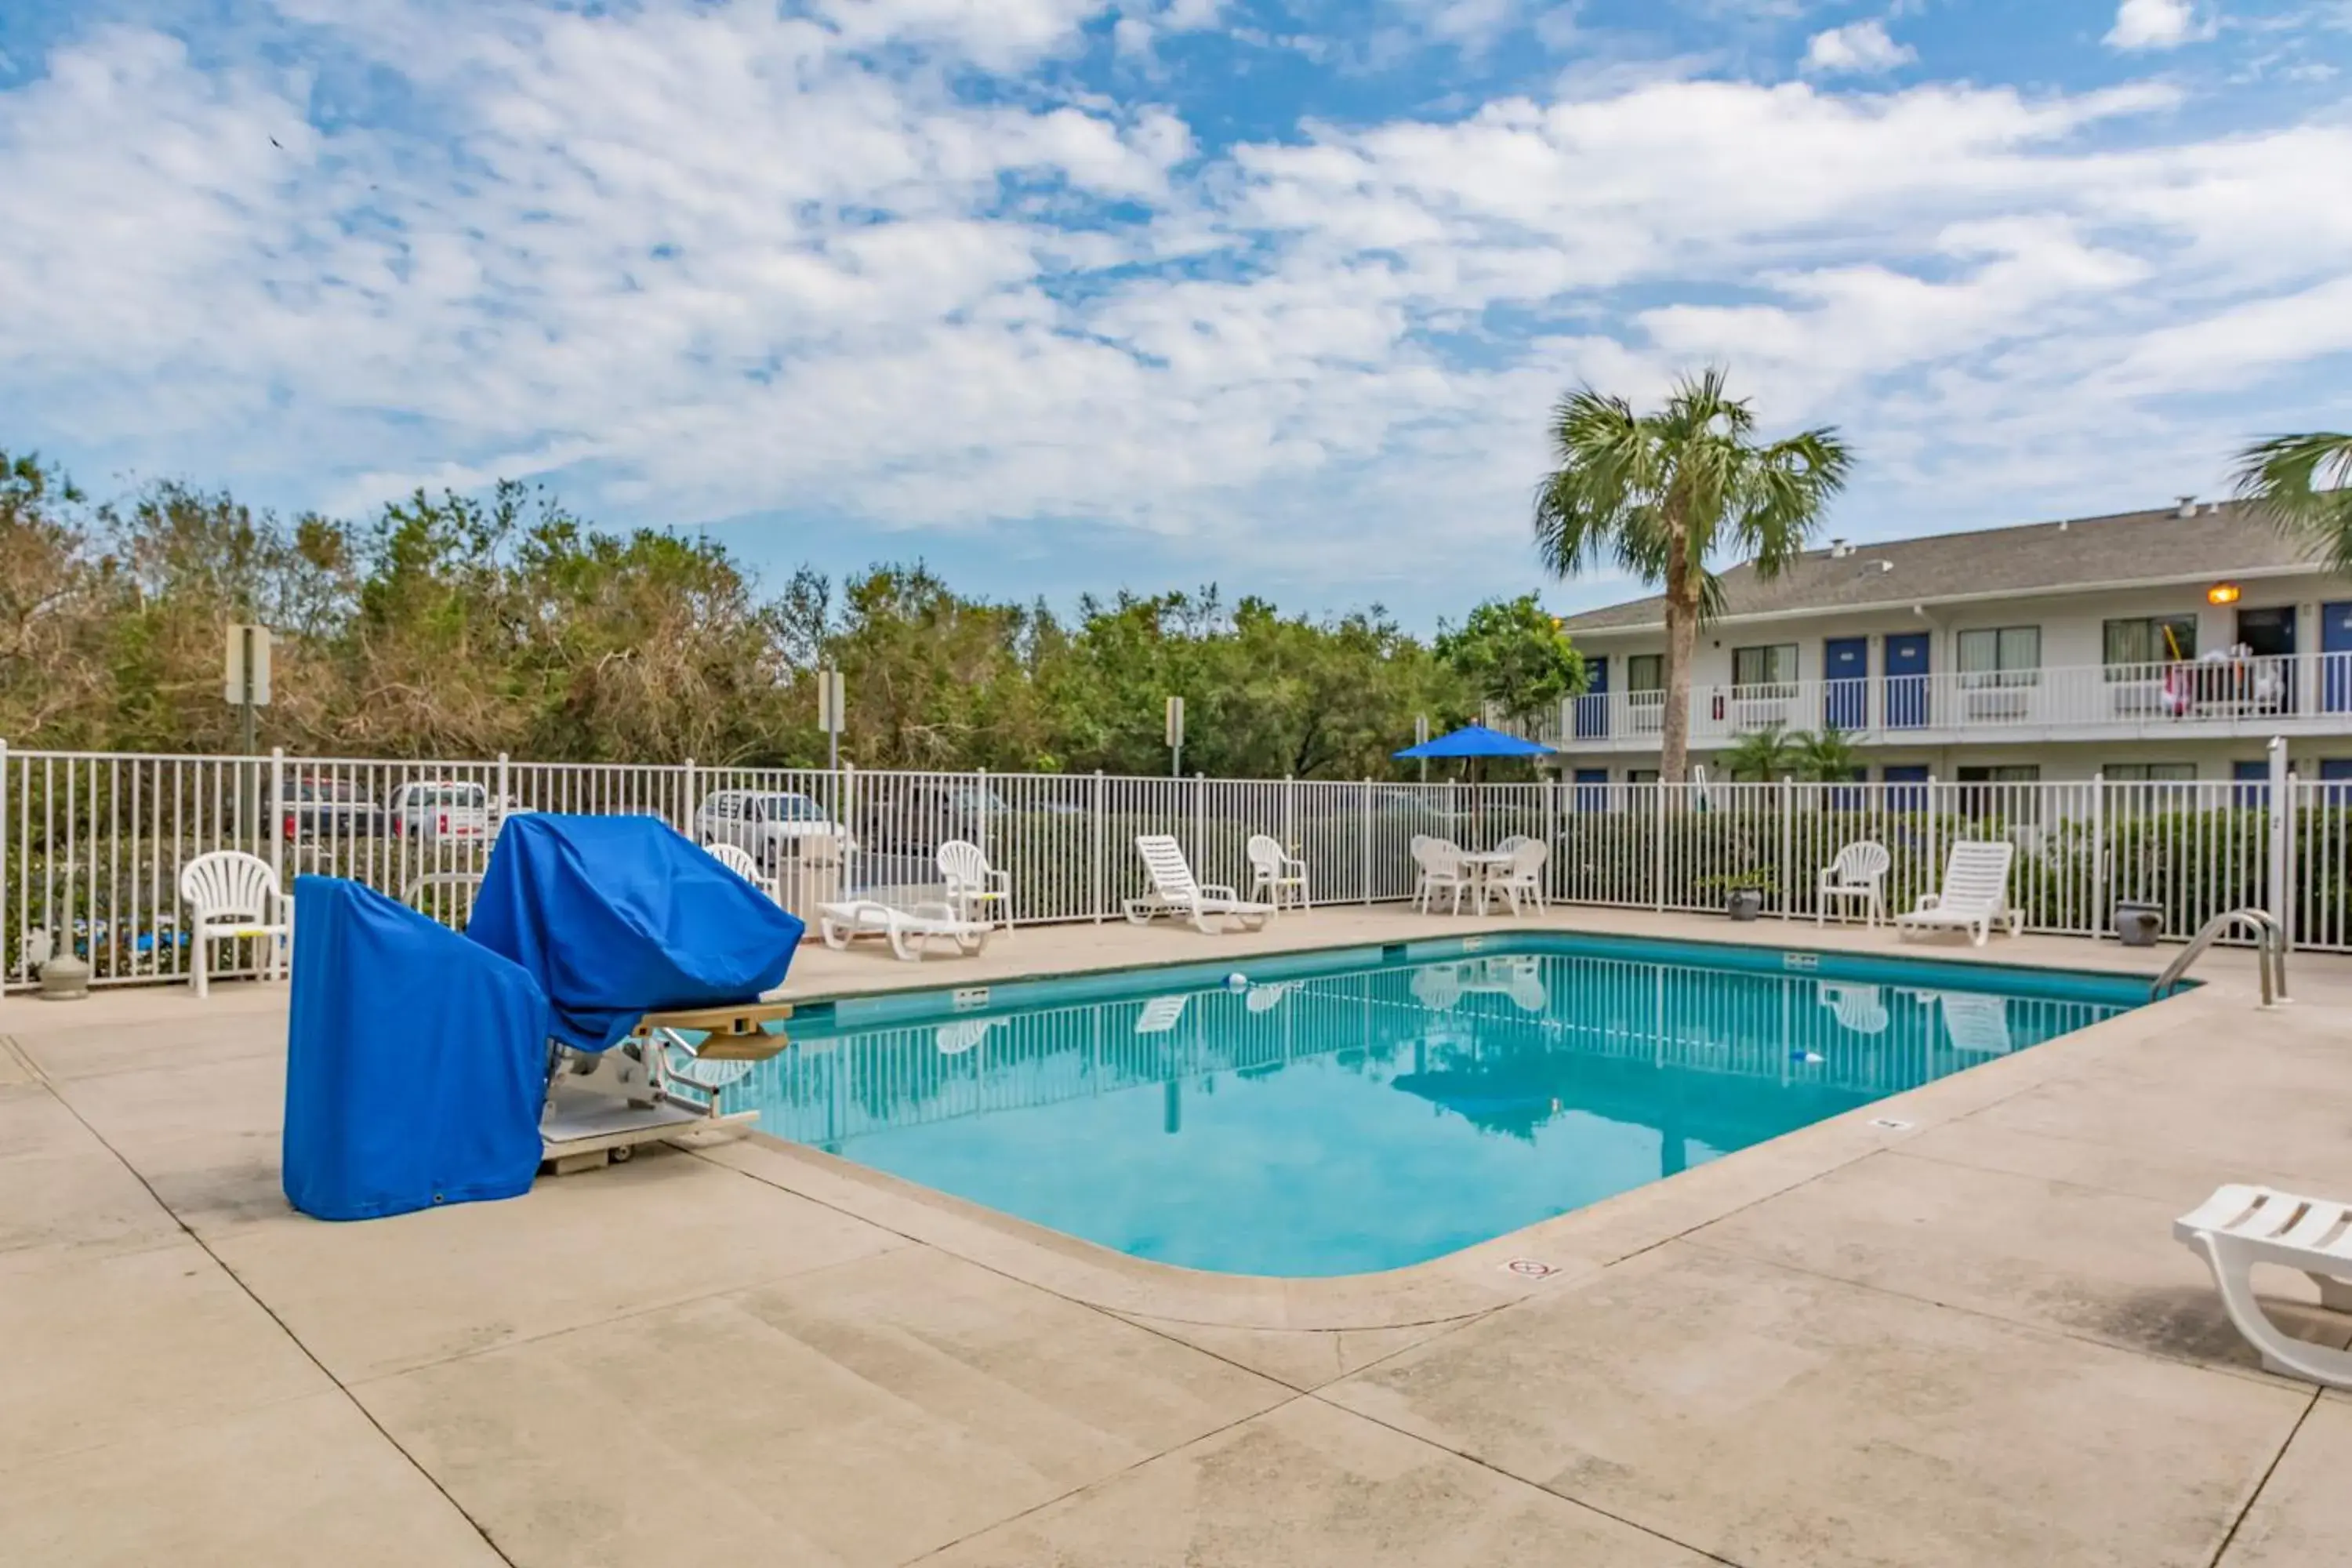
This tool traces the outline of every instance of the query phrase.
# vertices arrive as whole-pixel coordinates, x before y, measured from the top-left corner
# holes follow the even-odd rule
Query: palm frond
[[[2248,447],[2240,455],[2235,476],[2235,494],[2252,504],[2285,536],[2301,542],[2338,574],[2352,575],[2352,434],[2318,432],[2270,437]]]

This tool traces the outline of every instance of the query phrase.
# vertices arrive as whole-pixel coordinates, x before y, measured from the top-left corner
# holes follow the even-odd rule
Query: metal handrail
[[[2220,937],[2241,924],[2252,928],[2255,936],[2263,1006],[2268,1007],[2287,1001],[2284,934],[2278,921],[2267,910],[2250,907],[2225,911],[2210,919],[2163,972],[2151,987],[2151,1001],[2164,998],[2179,986],[2189,969]]]

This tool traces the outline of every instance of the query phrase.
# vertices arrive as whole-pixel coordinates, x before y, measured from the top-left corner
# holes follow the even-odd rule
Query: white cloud
[[[1377,592],[1436,610],[1526,580],[1525,510],[1549,401],[1580,378],[1647,398],[1693,362],[1725,355],[1769,420],[1845,423],[1908,523],[1965,495],[1981,520],[2132,500],[2164,462],[2202,461],[2228,414],[2180,404],[2217,388],[2299,385],[2352,346],[2352,211],[2337,199],[2352,128],[2335,119],[2203,141],[2163,115],[2178,93],[2143,84],[2070,96],[1944,84],[1862,94],[1715,79],[1649,79],[1491,103],[1463,118],[1303,125],[1278,140],[1205,153],[1173,109],[1047,90],[961,93],[954,70],[1073,50],[1107,10],[1021,0],[1014,37],[972,39],[974,8],[937,0],[780,17],[765,0],[578,12],[418,10],[388,3],[315,23],[418,93],[415,121],[310,122],[315,81],[256,55],[237,68],[204,68],[170,37],[131,28],[89,33],[0,100],[0,176],[13,228],[0,253],[0,393],[11,445],[68,443],[211,480],[301,486],[291,500],[354,509],[416,484],[544,476],[587,512],[688,524],[774,512],[845,520],[858,531],[989,529],[1000,519],[1071,519],[1117,582],[1124,539],[1166,537],[1207,574],[1290,574],[1345,603]],[[875,57],[883,37],[908,38],[916,61]]]
[[[2125,50],[2168,49],[2211,34],[2210,26],[2200,27],[2190,0],[2121,0],[2114,25],[2104,39],[2111,47]]]
[[[1865,20],[1816,33],[1810,40],[1802,66],[1808,72],[1824,75],[1884,73],[1917,59],[1916,50],[1892,39],[1881,21]]]

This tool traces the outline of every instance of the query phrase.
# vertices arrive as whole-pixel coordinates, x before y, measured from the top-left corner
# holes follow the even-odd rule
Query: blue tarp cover
[[[303,875],[295,887],[299,930],[293,952],[282,1169],[283,1190],[297,1210],[326,1219],[365,1219],[453,1202],[503,1198],[529,1190],[542,1154],[539,1121],[545,1089],[549,1004],[523,969],[399,903],[352,881]]]
[[[572,816],[533,813],[506,819],[468,921],[468,937],[529,970],[551,1001],[554,1037],[580,1049],[601,1051],[620,1041],[644,1012],[746,1002],[782,984],[804,929],[802,921],[657,818],[629,816]]]

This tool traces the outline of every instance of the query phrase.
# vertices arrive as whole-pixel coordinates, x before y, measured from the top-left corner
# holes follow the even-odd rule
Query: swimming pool
[[[763,1131],[1138,1257],[1229,1273],[1319,1277],[1392,1268],[1442,1256],[2115,1015],[2147,1000],[2146,979],[1562,935],[1528,935],[1426,942],[1244,961],[1238,984],[1219,965],[1085,976],[954,992],[849,999],[805,1011],[790,1026],[794,1046],[729,1089],[730,1110],[757,1109]]]

